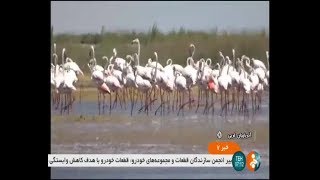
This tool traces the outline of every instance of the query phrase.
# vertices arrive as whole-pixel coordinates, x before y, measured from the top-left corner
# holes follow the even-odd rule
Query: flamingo
[[[131,103],[131,117],[132,115],[132,111],[134,103],[135,80],[135,78],[131,64],[134,60],[134,59],[131,55],[127,55],[126,58],[127,59],[129,59],[129,64],[128,62],[123,72],[124,80],[124,86],[125,88],[129,88],[129,95]]]
[[[114,68],[114,64],[109,64],[107,70],[108,68],[109,73],[115,77],[116,77],[121,86],[121,88],[124,84],[124,79],[123,72],[119,70],[115,69]],[[119,95],[117,90],[116,95],[116,96],[113,107],[114,105],[118,105],[117,104],[118,96],[120,100],[120,105],[122,109],[121,97],[120,99]],[[122,91],[122,88],[121,89]],[[124,98],[124,95],[123,96]]]
[[[59,105],[61,98],[61,92],[59,90],[61,86],[62,88],[64,81],[64,70],[63,68],[59,68],[61,67],[57,65],[55,66],[56,70],[54,78],[56,97],[57,104],[56,105],[55,109],[57,109]],[[64,63],[64,56],[65,48],[63,48],[62,51],[62,67]],[[63,102],[61,102],[61,115],[62,113],[62,108]],[[56,56],[57,58],[57,56],[54,52],[54,56]]]
[[[110,64],[107,69],[109,70],[108,75],[107,73],[107,77],[104,77],[104,81],[109,88],[110,88],[112,92],[116,92],[116,97],[115,102],[116,102],[118,94],[118,90],[121,89],[122,89],[123,85],[121,85],[121,84],[116,76],[113,75],[113,70],[114,72],[113,66],[114,68],[113,64]],[[112,103],[111,99],[111,92],[109,95],[110,99],[109,114],[111,114],[111,101]]]
[[[157,67],[160,71],[164,71],[164,69],[162,65],[158,62],[152,62],[151,58],[149,58],[148,60],[148,64],[147,62],[146,67],[156,68],[154,67],[158,66]]]
[[[134,66],[136,69],[136,73],[141,77],[146,80],[151,81],[152,79],[151,73],[152,69],[151,67],[146,67],[140,66],[139,59],[139,55],[136,53],[134,53],[135,66]],[[140,97],[141,101],[141,106],[142,104],[142,94]],[[138,52],[140,51],[139,49]],[[137,91],[140,92],[142,91]],[[138,94],[140,95],[139,92]]]
[[[150,81],[147,80],[142,78],[140,75],[138,75],[137,67],[135,66],[134,65],[133,69],[135,77],[135,86],[141,93],[145,93],[146,98],[145,101],[145,108],[147,108],[148,104],[148,92],[152,89],[152,85],[151,85]],[[133,109],[133,106],[132,107]],[[148,114],[148,111],[147,112]]]
[[[72,101],[71,98],[72,91],[75,91],[76,89],[73,84],[75,82],[78,80],[74,71],[72,71],[69,65],[66,69],[62,68],[59,72],[55,79],[56,83],[56,87],[58,91],[59,95],[64,95],[65,97],[65,106],[67,109],[69,114],[69,107],[72,107],[72,102],[74,101],[74,97]],[[64,62],[65,48],[63,48],[62,51],[62,67],[64,67]],[[62,111],[63,103],[61,103],[61,107],[60,112],[62,115]],[[69,101],[68,105],[67,102],[67,101]],[[60,102],[60,98],[59,96],[59,100]]]
[[[263,62],[257,59],[252,58],[251,60],[252,60],[254,68],[258,68],[259,67],[266,71],[267,70]]]
[[[93,72],[94,71],[96,70],[104,72],[104,68],[102,66],[98,65],[97,66],[97,62],[95,56],[94,46],[91,46],[91,51],[89,51],[89,57],[93,56],[92,57],[92,59],[90,59],[88,66],[90,70],[91,68]]]
[[[243,91],[243,95],[242,104],[240,110],[245,108],[242,107],[246,107],[245,98],[246,97],[251,93],[251,84],[252,84],[250,80],[248,78],[248,74],[244,69],[244,67],[242,63],[241,63],[239,67],[240,67],[240,80],[241,90]]]
[[[82,71],[79,67],[71,58],[67,57],[66,59],[66,63],[64,64],[64,68],[69,67],[71,67],[69,68],[76,72],[76,74],[79,74],[84,75]]]
[[[190,44],[189,47],[189,52],[190,56],[188,57],[192,58],[190,60],[190,65],[192,65],[197,71],[199,68],[199,63],[202,61],[200,60],[195,63],[193,57],[194,57],[195,49],[195,45],[194,44]]]
[[[202,95],[202,91],[205,91],[206,96],[207,94],[207,85],[208,83],[205,78],[204,73],[205,75],[204,70],[204,62],[202,61],[199,65],[199,70],[197,72],[197,77],[198,93],[198,104],[196,109],[196,113],[200,105],[200,95]],[[208,103],[207,105],[208,100],[207,102],[207,95],[206,98],[206,103],[205,110],[206,110]]]
[[[175,82],[175,88],[177,89],[177,103],[177,105],[179,100],[179,107],[180,107],[179,110],[182,108],[183,109],[182,101],[184,101],[184,97],[185,91],[189,90],[188,89],[187,85],[187,81],[186,79],[180,72],[176,71],[176,69],[174,66],[173,69],[175,77],[174,84]],[[181,94],[182,92],[182,97],[181,99]],[[178,97],[179,97],[180,98],[178,100]],[[180,95],[180,96],[179,96],[178,95],[178,94]]]
[[[219,89],[221,93],[221,108],[223,112],[223,106],[222,102],[223,102],[222,98],[222,94],[224,91],[225,97],[225,103],[226,107],[228,105],[229,97],[228,89],[232,84],[232,79],[228,72],[229,72],[229,64],[226,63],[224,58],[221,52],[219,52],[220,56],[222,56],[225,63],[223,64],[225,64],[222,69],[223,70],[219,70],[220,74],[218,78]],[[225,110],[225,114],[227,114],[227,110]],[[228,98],[228,102],[227,100]]]
[[[232,85],[231,89],[232,93],[232,105],[231,114],[234,108],[235,103],[236,105],[236,100],[235,95],[237,92],[237,104],[238,106],[236,108],[240,107],[239,106],[239,101],[240,85],[240,77],[239,73],[235,67],[236,64],[235,59],[235,49],[232,49],[233,58],[232,62],[232,66],[230,66],[229,71],[229,73],[231,77],[232,81]],[[225,57],[229,60],[230,60],[229,57]]]
[[[139,75],[143,78],[145,79],[152,80],[151,74],[152,68],[150,67],[146,67],[140,66],[140,42],[138,38],[135,39],[130,43],[133,44],[137,43],[138,45],[138,49],[137,53],[134,53],[134,57],[136,61],[135,64],[136,69],[138,74]]]
[[[170,100],[171,95],[175,88],[174,85],[175,87],[174,81],[175,77],[173,69],[174,66],[176,70],[176,71],[180,72],[181,74],[184,69],[181,65],[177,64],[173,64],[172,66],[172,59],[168,59],[167,61],[167,65],[164,68],[164,73],[167,77],[168,79],[167,83],[167,87],[164,87],[166,92],[167,92],[167,101],[169,102],[168,107],[168,111],[169,109],[170,103],[169,98]],[[174,102],[172,105],[172,110],[174,110]],[[173,97],[175,94],[176,93],[173,93]],[[174,100],[174,97],[173,98]]]
[[[220,73],[219,74],[220,64],[218,63],[217,62],[215,66],[212,67],[218,66],[217,67],[219,68],[217,69],[212,69],[211,76],[214,77],[218,77]]]
[[[102,95],[103,97],[103,112],[104,114],[105,100],[105,94],[111,94],[110,88],[108,87],[104,81],[104,70],[101,66],[102,70],[96,67],[98,66],[96,65],[89,66],[89,63],[88,65],[91,72],[91,79],[95,84],[98,91],[98,102],[99,116],[100,114],[100,108],[101,104],[100,100]],[[108,59],[105,55],[103,58],[103,59],[107,59],[108,62]]]
[[[123,58],[117,57],[117,52],[116,48],[113,48],[114,65],[113,69],[116,70],[118,70],[123,71],[126,64],[126,62]],[[111,63],[111,60],[110,61]]]
[[[57,73],[56,69],[59,70],[55,67],[59,66],[57,64],[57,59],[58,57],[56,53],[54,53],[53,56],[54,60],[54,64],[51,63],[51,84],[54,88],[55,86],[55,78]],[[57,94],[56,90],[52,92],[52,101],[53,105],[54,105],[57,99]]]
[[[188,57],[187,60],[187,66],[185,67],[183,73],[182,71],[182,75],[186,78],[187,82],[187,84],[189,95],[189,109],[191,109],[191,88],[196,84],[197,76],[197,71],[192,64],[193,60],[192,57]]]
[[[166,63],[167,65],[167,67],[166,65],[164,69],[171,67],[171,70],[174,66],[176,70],[176,71],[180,72],[182,75],[183,70],[184,72],[184,67],[178,64],[172,64],[172,59],[169,58]]]
[[[137,53],[138,57],[139,60],[140,56],[140,42],[138,38],[135,39],[130,43],[133,44],[137,43],[138,45],[138,53],[137,51],[138,55]],[[139,65],[139,64],[138,63],[138,65]]]
[[[158,62],[158,57],[157,52],[154,52],[154,54],[156,58],[156,65],[153,69],[151,74],[155,79],[155,84],[159,87],[160,87],[160,95],[161,103],[158,109],[161,107],[161,111],[163,108],[162,108],[164,103],[163,100],[163,95],[166,91],[167,93],[167,94],[173,91],[173,81],[169,81],[172,80],[173,80],[173,70],[171,67],[167,67],[161,71],[157,66],[161,64],[159,63]],[[161,92],[162,89],[163,92]],[[167,98],[168,100],[168,95]]]
[[[252,109],[255,110],[255,107],[253,101],[254,103],[253,96],[254,92],[256,94],[259,83],[259,77],[256,72],[250,65],[250,60],[251,59],[247,58],[245,64],[246,62],[246,66],[250,69],[249,70],[250,73],[249,78],[251,82],[251,91],[252,105]]]

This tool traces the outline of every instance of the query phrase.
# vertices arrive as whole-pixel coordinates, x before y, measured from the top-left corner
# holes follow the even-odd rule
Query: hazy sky
[[[216,27],[220,30],[222,29],[229,30],[240,30],[244,28],[249,29],[260,29],[264,28],[269,29],[269,1],[258,1],[254,2],[248,1],[236,2],[227,1],[223,2],[207,1],[174,1],[160,1],[156,2],[152,1],[107,1],[85,2],[81,1],[77,2],[73,1],[53,1],[51,4],[51,23],[54,27],[54,33],[68,32],[75,33],[100,32],[102,25],[105,25],[106,31],[125,30],[147,31],[156,22],[159,29],[163,32],[167,32],[173,29],[177,30],[182,26],[187,29],[194,30],[200,30],[207,31]]]

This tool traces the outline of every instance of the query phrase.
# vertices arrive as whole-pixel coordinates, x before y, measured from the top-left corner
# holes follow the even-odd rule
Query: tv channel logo
[[[251,151],[247,156],[246,163],[246,165],[248,169],[249,170],[253,172],[258,170],[261,164],[261,158],[260,154],[255,151]]]
[[[232,158],[232,162],[233,168],[237,171],[241,171],[245,168],[246,162],[246,158],[243,152],[239,151],[235,153]]]

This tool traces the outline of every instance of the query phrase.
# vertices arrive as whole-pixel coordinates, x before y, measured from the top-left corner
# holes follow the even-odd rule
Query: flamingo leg
[[[231,114],[232,116],[232,114],[236,100],[235,102],[235,88],[232,88],[232,103]]]
[[[99,116],[100,114],[100,91],[98,89],[98,106]]]
[[[79,102],[81,105],[82,99],[82,84],[80,84],[79,89],[80,93],[79,91]]]
[[[115,100],[114,100],[112,108],[115,108],[117,104],[118,97],[118,93],[119,92],[115,91]]]
[[[181,107],[182,103],[182,99],[183,95],[181,93],[183,92],[179,92],[180,96],[179,99],[180,97],[179,101],[180,101],[179,107]]]
[[[62,116],[63,104],[63,93],[62,96],[61,94],[62,98],[60,105],[61,105],[60,108],[60,113]]]
[[[171,104],[170,103],[171,95],[172,93],[171,92],[167,92],[167,97],[168,107],[167,105],[168,114],[170,112],[170,108]]]
[[[191,87],[188,88],[189,96],[189,110],[191,110],[191,106],[192,108],[191,103]]]
[[[142,107],[143,101],[143,95],[144,94],[140,93],[141,105]]]
[[[133,90],[130,86],[129,91],[130,98],[131,104],[131,117],[132,115],[134,104],[134,99],[133,95],[134,97]]]
[[[208,91],[207,90],[203,90],[205,91],[205,99],[206,103],[204,109],[203,114],[207,113],[208,103]]]
[[[221,92],[221,99],[220,97],[221,101],[221,112],[222,110],[221,114],[223,111],[223,94],[222,96],[223,91],[221,90],[220,94]]]
[[[146,91],[145,96],[146,96],[145,103],[145,110],[147,113],[148,116],[148,91]],[[152,92],[151,91],[151,93],[152,93]]]
[[[103,115],[105,112],[105,93],[102,93],[103,99]]]
[[[60,99],[59,98],[59,93],[56,94],[55,106],[55,110],[57,110],[59,106]]]
[[[67,103],[68,101],[67,106],[67,112],[69,115],[70,110],[71,100],[71,92],[68,92],[67,95]]]
[[[197,107],[195,112],[196,114],[200,105],[200,98],[201,90],[199,86],[198,88],[198,102]]]
[[[214,115],[214,97],[213,99],[214,94],[213,96],[213,91],[211,91],[211,101],[212,111],[212,115]]]
[[[177,97],[176,102],[176,110],[177,110],[179,106],[179,102],[180,92],[178,89],[176,92],[177,96],[175,97]],[[180,101],[180,103],[181,103],[181,102]]]
[[[185,97],[185,93],[187,92],[183,91],[182,96],[182,103],[183,107],[182,108],[182,114],[184,117],[184,107]],[[191,107],[191,102],[190,100],[189,106]],[[190,97],[190,99],[191,99],[191,98]]]
[[[172,111],[174,111],[174,107],[175,97],[175,91],[171,92],[173,93],[173,97],[172,106]]]
[[[111,115],[111,110],[112,100],[111,93],[110,91],[109,98],[109,102],[110,100],[109,107],[109,115]]]
[[[226,104],[225,109],[225,117],[227,114],[227,112],[228,108],[227,110],[228,105],[227,102],[228,104],[227,100],[228,90],[225,90],[225,106]]]
[[[122,93],[122,89],[118,89],[117,92],[118,90],[118,97],[117,104],[119,102],[121,110],[123,106],[122,105],[123,103],[121,93],[122,95],[121,91]]]
[[[253,92],[251,92],[251,96],[252,104],[252,112],[254,112],[254,105]]]
[[[123,100],[124,108],[126,111],[126,98],[127,88],[123,88],[125,89],[122,89],[123,95]]]

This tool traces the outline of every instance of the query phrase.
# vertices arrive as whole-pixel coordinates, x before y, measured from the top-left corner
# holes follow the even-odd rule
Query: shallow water
[[[220,105],[216,105],[214,116],[211,112],[205,115],[202,114],[204,108],[200,107],[198,113],[195,113],[195,107],[190,112],[187,105],[184,110],[184,113],[177,116],[177,111],[155,116],[154,111],[157,106],[153,106],[152,110],[148,115],[144,112],[139,113],[140,103],[134,108],[135,110],[132,116],[130,114],[130,106],[128,105],[126,110],[120,108],[119,103],[109,116],[108,105],[104,114],[100,120],[96,120],[88,117],[95,117],[98,113],[97,102],[90,102],[74,103],[73,110],[70,114],[81,117],[82,116],[87,117],[78,121],[70,120],[68,115],[64,115],[61,121],[52,121],[51,126],[51,153],[54,154],[68,153],[73,154],[92,154],[106,154],[110,153],[121,154],[140,153],[157,154],[185,154],[190,153],[195,154],[208,153],[207,148],[208,143],[217,140],[216,134],[220,130],[223,134],[222,140],[227,140],[226,135],[235,131],[239,132],[248,131],[255,132],[253,138],[246,140],[237,141],[245,154],[253,150],[261,154],[262,158],[262,164],[260,168],[257,172],[253,173],[247,171],[237,172],[231,168],[164,168],[52,168],[51,173],[51,178],[166,178],[269,178],[269,100],[267,95],[263,100],[261,109],[253,115],[249,105],[249,115],[234,113],[232,115],[220,116]],[[57,116],[59,111],[52,110],[52,116]]]
[[[93,101],[89,102],[84,101],[80,102],[81,101],[77,101],[73,103],[72,111],[71,109],[70,114],[81,115],[95,115],[99,114],[98,101]],[[131,116],[131,104],[127,99],[125,105],[121,104],[118,102],[114,108],[113,105],[114,99],[112,99],[112,106],[110,111],[110,109],[108,96],[106,96],[104,108],[104,113],[103,110],[102,102],[101,100],[100,114],[104,114],[106,115],[118,113],[125,113]],[[263,96],[262,101],[261,110],[255,112],[264,116],[268,115],[269,111],[269,96],[267,93]],[[221,109],[220,100],[214,99],[214,109],[210,108],[207,114],[209,116],[221,116]],[[194,115],[195,113],[197,104],[199,103],[195,100],[192,104],[192,108],[190,111],[187,103],[181,111],[180,111],[179,115]],[[139,112],[143,104],[142,105],[139,99],[134,105],[132,113],[133,116],[139,114],[144,114],[147,113],[143,111]],[[177,115],[178,111],[176,108],[173,112],[172,109],[172,104],[166,104],[165,110],[162,115]],[[155,112],[158,108],[160,104],[160,100],[158,98],[152,105],[151,109],[149,111],[148,115],[155,115]],[[201,101],[197,114],[203,114],[205,102],[205,100]],[[56,110],[52,105],[51,112],[52,115],[60,115],[60,107]],[[251,100],[247,101],[248,105],[249,114],[253,114]],[[232,113],[233,115],[237,115],[240,113],[234,109]],[[228,114],[231,115],[231,105],[230,103]],[[156,115],[161,116],[161,111],[159,109]],[[65,110],[62,114],[68,114]],[[209,99],[209,106],[211,102],[211,99]],[[188,101],[185,99],[185,103]],[[223,116],[226,113],[222,113]]]

